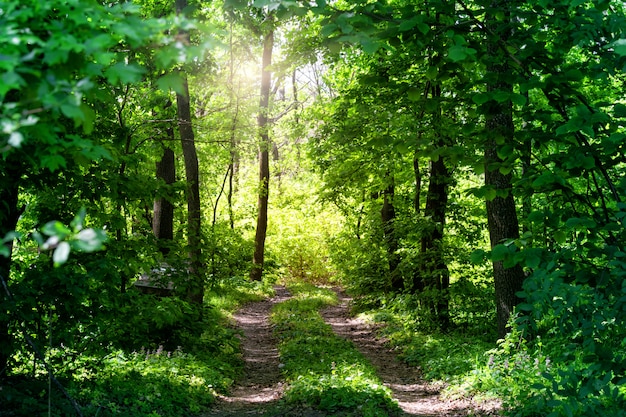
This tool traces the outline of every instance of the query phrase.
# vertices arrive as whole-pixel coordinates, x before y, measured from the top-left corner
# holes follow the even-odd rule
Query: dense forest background
[[[625,416],[626,375],[625,122],[626,17],[621,2],[572,0],[493,1],[330,1],[246,0],[26,1],[8,0],[0,4],[0,239],[0,403],[14,415],[50,411],[57,415],[170,415],[198,413],[210,405],[215,393],[226,390],[237,372],[237,341],[221,313],[283,281],[343,285],[355,296],[357,309],[388,323],[390,342],[398,344],[405,360],[422,365],[428,377],[447,380],[454,395],[491,395],[502,399],[508,413],[521,416]],[[132,389],[156,389],[160,395],[124,391]],[[145,294],[146,286],[169,295]]]

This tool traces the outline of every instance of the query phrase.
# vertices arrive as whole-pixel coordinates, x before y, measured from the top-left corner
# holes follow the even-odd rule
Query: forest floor
[[[200,417],[276,416],[303,417],[324,417],[337,414],[331,414],[298,405],[283,404],[280,400],[286,384],[281,377],[279,356],[268,315],[273,305],[287,300],[290,296],[288,290],[281,286],[276,286],[274,298],[247,304],[234,315],[237,327],[242,331],[242,347],[244,363],[244,372],[228,396],[221,396],[212,410]],[[379,376],[390,389],[406,417],[452,417],[471,416],[482,417],[499,415],[499,406],[496,402],[478,403],[468,399],[460,400],[441,399],[440,392],[443,386],[428,382],[420,378],[419,368],[412,367],[397,359],[397,353],[389,349],[384,340],[377,336],[377,326],[350,316],[349,309],[350,297],[339,289],[335,289],[338,295],[339,304],[324,309],[320,314],[338,336],[352,341],[358,349],[376,369]]]

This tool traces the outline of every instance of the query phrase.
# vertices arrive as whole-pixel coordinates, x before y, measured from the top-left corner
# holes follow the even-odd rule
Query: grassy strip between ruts
[[[337,302],[335,293],[331,289],[318,288],[304,283],[288,287],[294,298],[275,306],[272,312],[271,320],[275,325],[275,333],[279,341],[279,348],[283,371],[288,383],[285,400],[291,403],[300,403],[317,409],[335,413],[332,415],[373,417],[398,415],[400,411],[389,390],[376,375],[375,370],[351,342],[337,336],[319,314],[319,309]]]

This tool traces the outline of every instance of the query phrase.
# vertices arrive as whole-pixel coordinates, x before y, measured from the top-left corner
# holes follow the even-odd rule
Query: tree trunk
[[[251,280],[261,280],[263,271],[265,242],[267,229],[268,217],[268,207],[269,185],[270,174],[269,169],[269,149],[271,145],[269,137],[269,125],[268,121],[269,109],[269,99],[271,84],[271,74],[270,69],[274,39],[274,33],[272,28],[265,36],[262,63],[262,69],[261,92],[258,121],[258,125],[260,137],[259,162],[259,187],[257,221],[255,239],[255,246],[251,271],[250,276]]]
[[[166,198],[159,197],[154,202],[153,210],[154,210],[152,227],[161,253],[165,256],[169,253],[170,245],[173,240],[174,205]],[[175,183],[175,156],[172,148],[166,147],[161,159],[156,165],[156,174],[157,178],[161,179],[168,185]],[[168,129],[168,135],[173,136],[173,129]]]
[[[187,297],[190,302],[202,305],[204,292],[204,283],[201,266],[201,213],[199,183],[199,167],[192,124],[188,83],[186,75],[182,74],[184,94],[176,93],[177,101],[178,123],[182,146],[187,184],[186,196],[188,213],[187,218],[187,230],[190,280],[187,289]],[[187,6],[187,0],[176,0],[176,8],[178,14]],[[186,32],[182,34],[189,40],[189,36]]]
[[[417,283],[417,287],[435,289],[435,299],[429,301],[430,307],[442,329],[447,329],[449,325],[449,271],[444,259],[442,243],[444,234],[445,219],[447,211],[448,191],[450,180],[450,173],[442,156],[438,160],[430,162],[430,176],[424,215],[431,223],[422,236],[420,253],[421,259],[420,278],[423,282]],[[438,147],[446,146],[443,142],[439,140]]]
[[[394,202],[395,186],[393,177],[388,174],[387,176],[390,183],[383,192],[383,205],[381,209],[381,217],[383,226],[384,238],[387,252],[389,268],[391,279],[391,289],[398,292],[403,290],[404,286],[402,277],[399,273],[398,268],[400,261],[399,257],[397,253],[398,247],[398,242],[395,230],[395,220],[396,216]]]
[[[492,100],[489,104],[486,120],[486,133],[488,138],[485,145],[485,185],[496,190],[496,198],[486,200],[486,206],[491,248],[508,239],[515,239],[519,237],[519,226],[512,188],[511,173],[503,174],[500,170],[503,161],[498,154],[498,148],[504,144],[514,144],[514,128],[512,114],[512,105],[510,101],[500,102]],[[489,29],[487,48],[488,64],[487,68],[488,91],[513,91],[512,85],[506,81],[511,70],[507,62],[507,56],[500,49],[500,43],[506,42],[511,35],[508,19],[498,20],[495,13],[503,13],[510,17],[508,0],[495,0],[492,4],[492,8],[487,11],[486,19]],[[522,289],[524,274],[520,264],[506,269],[502,261],[495,261],[493,265],[494,280],[497,314],[498,337],[503,338],[507,332],[507,324],[514,308],[520,301],[516,293]]]
[[[430,176],[424,212],[424,217],[430,221],[430,225],[424,232],[421,239],[421,246],[420,250],[421,258],[420,277],[421,283],[414,284],[414,288],[417,287],[433,289],[435,298],[429,301],[431,310],[439,325],[444,330],[449,327],[449,296],[448,292],[450,280],[448,268],[444,258],[443,247],[443,240],[448,198],[448,192],[451,181],[450,172],[446,164],[446,158],[441,154],[438,159],[430,161]],[[437,139],[434,145],[438,150],[449,146],[448,140],[440,134],[437,134]],[[442,123],[442,116],[440,108],[433,115],[433,124],[436,126]],[[441,88],[438,84],[432,87],[432,97],[438,100],[441,96]]]
[[[12,169],[7,161],[3,161],[3,166],[0,172],[0,239],[4,238],[8,233],[15,230],[21,211],[18,206],[19,186],[19,179],[21,175],[21,170],[17,169]],[[1,380],[6,374],[9,359],[12,354],[12,343],[9,332],[10,314],[7,295],[3,288],[0,286],[0,332],[0,378]],[[0,254],[0,275],[7,284],[10,278],[11,262],[11,256],[5,257]],[[13,244],[9,243],[6,245],[10,252]]]

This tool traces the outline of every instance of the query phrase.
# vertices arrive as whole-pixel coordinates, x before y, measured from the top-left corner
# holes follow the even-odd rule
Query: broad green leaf
[[[417,24],[419,20],[420,20],[418,16],[417,16],[410,19],[409,19],[402,21],[398,27],[399,30],[404,32],[413,29]]]
[[[501,261],[505,259],[505,258],[510,252],[510,250],[508,246],[501,244],[497,244],[499,245],[494,246],[491,252],[491,260],[495,262]]]
[[[362,38],[361,45],[364,51],[365,52],[369,54],[373,54],[380,48],[380,44],[379,42],[368,37],[367,37],[363,39]]]
[[[626,118],[626,104],[618,103],[616,104],[615,104],[613,108],[615,116],[621,118]]]
[[[133,83],[141,80],[142,75],[145,73],[145,69],[134,64],[127,64],[119,62],[109,68],[105,71],[105,75],[108,80],[111,84],[116,84],[120,83],[125,84]]]
[[[66,262],[69,256],[71,250],[69,242],[61,241],[54,250],[52,259],[55,267],[60,266]]]
[[[475,104],[480,105],[481,105],[487,102],[491,99],[491,94],[489,93],[484,92],[481,92],[477,93],[472,96],[472,100]]]
[[[521,94],[516,93],[512,93],[514,94],[511,94],[510,98],[513,104],[514,104],[521,107],[525,105],[527,100],[525,96]]]
[[[496,102],[501,103],[502,103],[511,99],[511,92],[502,90],[500,90],[492,92],[492,97]]]
[[[84,120],[84,116],[83,112],[80,107],[73,104],[61,104],[61,112],[67,117],[73,120],[77,125]]]
[[[472,252],[470,256],[470,261],[474,264],[481,264],[485,261],[486,257],[486,253],[485,251],[481,249],[477,249]]]
[[[626,56],[626,39],[620,39],[608,45],[608,47],[613,49],[614,53],[621,56]]]
[[[50,221],[41,228],[41,232],[48,236],[57,236],[62,238],[70,234],[71,230],[60,222],[58,221]]]
[[[468,48],[464,46],[459,45],[455,45],[448,49],[448,57],[451,61],[456,62],[462,61],[466,59],[468,56]]]
[[[184,80],[180,74],[176,73],[169,73],[157,79],[156,83],[159,89],[166,92],[170,91],[170,89],[179,94],[183,95],[187,94],[184,88]]]
[[[410,87],[407,91],[407,95],[410,101],[418,101],[422,98],[422,94],[420,90],[418,88],[414,87]]]
[[[425,73],[426,78],[430,80],[432,80],[436,79],[439,71],[437,67],[435,66],[430,66]]]
[[[430,26],[427,24],[422,22],[418,22],[417,25],[418,30],[424,35],[428,34],[428,33],[430,30]]]

